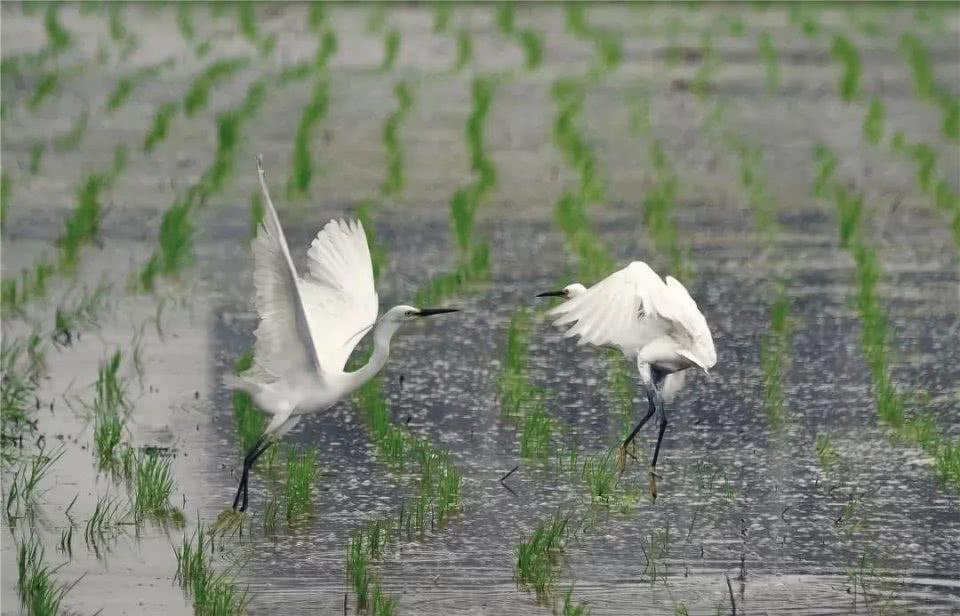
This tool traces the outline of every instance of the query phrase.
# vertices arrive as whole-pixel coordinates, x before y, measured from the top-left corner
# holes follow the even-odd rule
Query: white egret
[[[403,323],[422,317],[458,311],[450,308],[422,309],[405,305],[395,306],[378,319],[378,296],[375,289],[371,259],[364,231],[360,222],[331,221],[317,234],[307,253],[309,271],[302,277],[298,276],[264,177],[262,161],[258,156],[258,176],[266,207],[254,244],[256,305],[260,321],[255,333],[254,362],[250,369],[238,376],[224,377],[225,386],[249,393],[257,407],[273,416],[264,431],[246,455],[233,509],[243,512],[247,509],[249,472],[259,457],[273,444],[294,427],[303,415],[326,410],[355,391],[380,371],[388,359],[391,339]],[[373,350],[369,361],[355,372],[344,372],[345,364],[357,343],[372,327],[373,331]]]
[[[548,311],[557,327],[565,330],[564,337],[579,336],[578,343],[619,348],[629,361],[636,363],[649,405],[647,413],[620,446],[620,463],[622,468],[628,446],[645,423],[655,414],[659,414],[659,430],[651,467],[651,494],[656,497],[655,469],[663,436],[668,423],[664,404],[683,384],[683,371],[694,366],[706,372],[716,364],[716,353],[711,333],[704,317],[684,286],[670,275],[664,280],[644,262],[635,261],[588,289],[577,282],[559,291],[541,293],[537,297],[562,297],[568,300]]]

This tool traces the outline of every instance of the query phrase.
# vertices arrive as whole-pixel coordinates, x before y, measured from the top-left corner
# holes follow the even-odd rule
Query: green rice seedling
[[[860,55],[855,45],[845,35],[839,34],[834,37],[831,53],[834,58],[843,65],[843,69],[839,85],[840,96],[847,102],[851,101],[859,95],[860,77],[862,70]]]
[[[308,23],[311,30],[317,33],[319,33],[322,26],[327,20],[326,6],[322,3],[310,3],[308,10]]]
[[[272,33],[265,36],[258,43],[257,48],[261,58],[267,58],[272,55],[276,48],[276,45],[278,41],[278,33]]]
[[[249,65],[249,60],[245,58],[227,58],[214,61],[194,79],[184,98],[183,105],[186,116],[191,117],[207,106],[211,89],[223,81],[231,77]]]
[[[799,27],[805,36],[809,38],[817,38],[821,31],[821,27],[818,14],[811,8],[807,6],[797,4],[791,6],[790,15],[790,22]]]
[[[913,77],[915,90],[918,97],[922,99],[931,99],[936,95],[937,87],[933,69],[933,64],[929,52],[918,36],[908,32],[902,35],[900,39],[900,50],[906,57],[907,61],[911,68]]]
[[[363,533],[353,533],[347,554],[347,572],[348,580],[356,595],[357,609],[362,610],[366,609],[369,602],[371,576],[369,558],[363,544]]]
[[[825,144],[819,143],[815,146],[814,153],[815,163],[817,167],[816,175],[813,186],[813,194],[817,197],[826,197],[827,191],[836,171],[838,160],[831,150]]]
[[[239,140],[243,110],[231,110],[217,115],[217,130],[218,142],[214,160],[210,167],[206,170],[198,184],[191,188],[191,194],[199,198],[199,202],[203,203],[207,197],[218,193],[222,190],[234,167],[236,148]],[[258,105],[257,99],[253,99],[253,104]],[[194,200],[188,197],[188,203]]]
[[[381,66],[381,71],[386,72],[393,70],[399,50],[401,42],[401,35],[399,31],[395,29],[391,29],[386,33],[384,41],[384,54]]]
[[[546,601],[548,593],[558,574],[559,559],[569,532],[569,515],[557,512],[552,519],[539,523],[528,541],[520,543],[517,549],[516,579],[520,587],[533,588],[539,601]]]
[[[312,485],[317,473],[315,451],[311,450],[297,452],[291,448],[288,453],[287,464],[286,505],[286,516],[289,523],[305,515],[311,507],[311,499]]]
[[[515,5],[511,2],[505,2],[497,5],[496,14],[496,22],[502,34],[507,37],[513,36],[516,32],[515,17]]]
[[[85,525],[84,534],[85,541],[89,545],[95,545],[97,541],[107,536],[116,535],[129,512],[123,508],[122,502],[109,496],[103,496],[98,499],[93,512]]]
[[[784,374],[790,362],[792,341],[792,324],[790,316],[790,301],[784,286],[781,282],[777,287],[775,298],[770,308],[770,328],[761,339],[760,354],[761,371],[763,376],[764,394],[763,400],[765,413],[770,426],[775,430],[781,430],[787,422],[787,412],[783,387]]]
[[[47,99],[55,94],[60,89],[60,74],[55,68],[54,70],[43,73],[39,79],[32,95],[28,103],[28,108],[32,111],[36,111]]]
[[[52,467],[65,454],[62,446],[49,454],[42,448],[34,455],[19,463],[7,485],[7,493],[5,501],[5,510],[9,521],[23,517],[31,513],[37,501],[43,493],[40,485]]]
[[[314,128],[319,122],[326,115],[329,103],[329,94],[327,80],[320,79],[315,82],[311,99],[303,110],[294,143],[293,159],[291,175],[288,181],[287,191],[290,198],[305,195],[309,189],[313,173],[313,165],[310,147]]]
[[[159,249],[160,271],[165,274],[174,274],[182,269],[192,261],[192,241],[194,228],[190,218],[191,210],[189,201],[178,201],[166,210],[160,224],[159,235]]]
[[[338,42],[336,34],[333,30],[327,29],[321,37],[321,41],[316,56],[315,63],[318,69],[325,69],[329,63],[329,61],[336,53],[338,49]]]
[[[102,216],[102,208],[100,202],[100,195],[109,185],[109,178],[103,175],[94,173],[87,176],[76,189],[76,199],[77,203],[70,217],[65,221],[65,231],[58,241],[60,249],[60,264],[62,268],[71,269],[75,266],[80,248],[92,241],[99,232]]]
[[[208,39],[198,44],[195,48],[195,53],[198,58],[203,58],[207,56],[212,48],[213,43],[213,39]]]
[[[237,19],[239,32],[251,43],[256,44],[259,38],[256,10],[256,4],[249,2],[240,2],[235,5],[237,12]]]
[[[239,439],[239,443],[241,451],[247,451],[262,433],[265,426],[265,416],[254,406],[251,396],[245,392],[239,391],[234,391],[232,401],[234,419]],[[251,348],[237,358],[234,365],[234,373],[238,375],[250,369],[253,365],[253,349]]]
[[[80,143],[87,129],[89,114],[85,109],[76,119],[68,132],[55,138],[54,141],[54,149],[59,152],[66,152],[76,150]]]
[[[548,456],[553,427],[550,419],[542,402],[537,401],[532,404],[532,408],[526,415],[521,434],[521,455],[525,458],[543,459]]]
[[[473,48],[471,35],[467,29],[461,28],[457,34],[457,53],[453,68],[454,72],[459,72],[465,68],[472,58]]]
[[[765,80],[766,88],[768,93],[774,93],[779,89],[781,79],[780,74],[779,55],[774,45],[772,37],[768,31],[764,31],[758,38],[758,53],[765,63]]]
[[[608,357],[610,391],[612,402],[611,417],[617,417],[620,423],[620,432],[623,439],[627,437],[632,427],[634,405],[633,401],[635,388],[633,375],[634,371],[626,360],[622,357],[622,353],[610,353]]]
[[[452,10],[452,3],[444,2],[439,2],[434,4],[434,14],[433,31],[438,34],[448,31]]]
[[[575,600],[573,596],[573,587],[571,586],[565,594],[562,609],[562,616],[590,616],[591,610],[587,604]]]
[[[507,332],[505,351],[500,375],[498,379],[498,391],[503,412],[509,415],[521,414],[521,404],[530,398],[532,388],[528,382],[527,373],[530,322],[531,314],[528,309],[520,309],[513,314]]]
[[[960,100],[946,92],[942,92],[938,95],[938,99],[943,111],[943,118],[942,131],[945,137],[954,141],[960,140]]]
[[[581,477],[586,482],[590,492],[592,503],[600,502],[606,504],[610,503],[616,488],[619,482],[615,459],[612,452],[608,452],[587,457],[584,461],[581,470]]]
[[[469,251],[472,241],[474,216],[478,201],[476,191],[471,188],[460,188],[454,194],[451,200],[451,217],[458,245],[463,252]]]
[[[840,461],[840,455],[833,442],[831,435],[827,433],[819,433],[816,435],[815,452],[821,469],[828,471]]]
[[[54,577],[61,567],[51,567],[44,562],[45,552],[41,539],[31,532],[30,538],[19,545],[17,552],[17,565],[18,571],[17,590],[21,607],[27,615],[54,615],[62,613],[61,606],[64,598],[73,586],[60,583]]]
[[[169,500],[174,488],[174,483],[170,459],[152,451],[145,451],[138,458],[135,473],[133,511],[135,518],[139,521],[147,517],[164,518],[175,513],[174,508],[170,505]]]
[[[381,191],[386,195],[392,195],[402,189],[404,184],[403,161],[403,150],[400,144],[399,128],[402,122],[412,104],[412,98],[409,88],[405,82],[399,82],[394,89],[395,95],[398,101],[398,107],[388,119],[384,127],[383,139],[387,154],[387,160],[388,172],[387,177],[381,186]]]
[[[937,153],[932,147],[924,143],[913,145],[910,149],[911,156],[917,164],[917,178],[918,184],[922,191],[928,193],[932,187],[937,164]]]
[[[179,31],[184,40],[189,43],[193,41],[195,37],[195,29],[193,21],[192,11],[193,7],[190,3],[178,3],[176,6],[176,19]]]
[[[879,97],[872,97],[863,125],[863,133],[865,138],[872,144],[877,145],[883,140],[886,114],[885,107],[882,101]]]
[[[155,77],[159,74],[161,68],[165,64],[158,64],[139,69],[126,75],[121,76],[116,85],[108,97],[106,104],[106,110],[111,113],[123,106],[139,85]]]
[[[192,597],[195,613],[213,616],[228,616],[245,614],[250,600],[248,590],[240,588],[230,575],[229,570],[219,573],[215,571],[207,553],[207,543],[212,553],[213,547],[213,536],[208,541],[203,526],[199,525],[193,536],[188,539],[185,535],[180,548],[174,548],[177,564],[175,579],[187,596]]]
[[[109,6],[109,31],[111,38],[116,44],[120,46],[120,58],[126,60],[136,47],[137,43],[136,38],[125,26],[121,12],[122,5],[114,3]]]
[[[51,3],[47,7],[45,14],[44,23],[47,39],[48,48],[54,56],[64,51],[72,44],[72,38],[70,34],[61,24],[58,17],[58,7],[55,3]]]
[[[670,176],[654,186],[647,196],[644,203],[643,220],[650,233],[659,252],[668,257],[671,269],[679,274],[679,278],[684,278],[688,273],[683,252],[679,242],[679,230],[673,215],[675,207],[677,184],[676,177]]]
[[[588,39],[591,35],[591,29],[586,19],[586,14],[583,5],[579,3],[568,3],[566,7],[566,30],[573,36],[577,38]]]
[[[114,456],[121,444],[124,425],[124,420],[117,415],[110,415],[104,414],[95,416],[94,438],[95,448],[99,464],[103,468],[110,467],[114,461]]]
[[[170,123],[179,110],[179,104],[175,102],[168,102],[160,105],[155,113],[150,126],[144,140],[143,150],[149,153],[160,143],[165,139],[168,133]]]
[[[72,543],[74,526],[70,526],[64,529],[61,529],[61,535],[57,550],[60,553],[66,555],[68,559],[72,559]]]
[[[537,69],[542,65],[543,59],[543,44],[540,36],[533,28],[525,28],[517,32],[517,37],[524,51],[525,59],[525,66],[527,70],[533,71]]]
[[[853,239],[855,234],[859,233],[862,210],[862,195],[850,193],[845,187],[838,185],[835,188],[834,198],[839,217],[839,223],[841,247],[848,247]]]

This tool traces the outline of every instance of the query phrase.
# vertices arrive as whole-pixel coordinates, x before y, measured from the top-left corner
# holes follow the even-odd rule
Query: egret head
[[[399,305],[392,308],[383,315],[382,319],[389,322],[400,323],[411,321],[424,317],[455,312],[460,310],[452,308],[418,308],[407,305]]]
[[[568,285],[561,290],[544,292],[537,295],[537,297],[560,297],[566,299],[576,297],[586,292],[586,287],[579,283],[575,283]]]

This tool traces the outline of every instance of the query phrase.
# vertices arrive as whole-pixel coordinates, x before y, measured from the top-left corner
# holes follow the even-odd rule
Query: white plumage
[[[685,368],[696,367],[706,372],[716,364],[716,352],[710,330],[696,303],[681,283],[669,275],[664,280],[644,262],[635,261],[589,288],[576,283],[557,291],[540,294],[568,298],[565,302],[549,311],[555,325],[564,331],[564,337],[578,337],[578,344],[619,348],[631,362],[635,362],[649,401],[648,413],[621,445],[621,465],[628,445],[647,420],[659,411],[660,428],[652,465],[655,469],[664,430],[667,424],[664,400],[669,400],[683,384]],[[651,474],[651,493],[656,496],[655,483]]]
[[[245,458],[243,473],[234,502],[234,509],[246,510],[248,474],[257,458],[273,443],[294,427],[302,415],[326,410],[356,390],[379,371],[387,361],[391,338],[403,323],[419,317],[455,311],[451,309],[419,309],[404,305],[393,307],[378,320],[378,298],[374,284],[372,264],[364,230],[359,222],[331,221],[318,233],[307,253],[307,274],[300,278],[295,267],[265,180],[262,163],[258,157],[258,175],[265,203],[264,217],[254,242],[256,306],[260,319],[256,332],[253,367],[240,375],[223,377],[226,386],[250,393],[256,406],[272,416],[263,434]],[[368,363],[354,372],[345,372],[344,368],[355,346],[374,325],[374,348]]]

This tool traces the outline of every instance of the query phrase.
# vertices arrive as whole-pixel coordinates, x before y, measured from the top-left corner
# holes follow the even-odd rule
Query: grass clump
[[[600,502],[606,504],[610,503],[619,482],[619,475],[614,454],[609,452],[589,456],[585,459],[581,468],[581,477],[586,483],[590,491],[591,503]]]
[[[192,598],[194,607],[196,613],[212,616],[224,616],[241,615],[246,613],[250,598],[247,590],[241,589],[233,579],[229,570],[219,573],[215,570],[211,561],[214,548],[213,537],[209,537],[201,524],[191,538],[184,537],[180,548],[174,548],[177,565],[175,579],[188,597]]]
[[[111,113],[122,107],[138,87],[156,77],[164,66],[168,66],[172,63],[168,61],[142,68],[120,77],[114,89],[108,97],[106,104],[106,110]]]
[[[456,57],[453,68],[454,72],[459,72],[465,68],[472,58],[473,50],[472,38],[468,30],[461,28],[457,34],[457,50]]]
[[[818,462],[822,470],[827,471],[836,465],[841,460],[840,455],[833,442],[831,435],[828,433],[817,433],[815,443],[815,451]]]
[[[933,68],[933,63],[928,50],[919,37],[912,33],[905,33],[901,36],[899,46],[911,69],[916,95],[922,99],[933,99],[938,90]]]
[[[827,146],[822,143],[818,143],[814,149],[814,156],[815,164],[817,168],[816,175],[813,185],[813,195],[819,197],[825,197],[832,181],[838,165],[838,161],[835,155]]]
[[[148,450],[140,455],[136,463],[133,506],[133,510],[137,520],[141,520],[147,517],[164,518],[177,515],[177,511],[168,503],[174,488],[174,482],[170,459],[155,452]]]
[[[315,59],[315,64],[318,69],[325,69],[329,63],[329,61],[337,51],[338,47],[338,42],[336,34],[333,30],[328,29],[322,34],[320,44]],[[311,6],[316,6],[316,4],[311,4]]]
[[[535,591],[538,601],[545,602],[548,596],[548,592],[557,577],[560,560],[569,531],[569,515],[557,512],[552,519],[539,523],[528,540],[519,544],[516,553],[516,580],[521,588],[531,588]]]
[[[505,350],[500,374],[498,378],[498,391],[502,412],[509,416],[522,417],[525,413],[524,405],[530,402],[537,393],[528,380],[527,370],[531,313],[528,309],[520,309],[513,314],[507,332]]]
[[[579,2],[567,4],[566,28],[569,33],[576,38],[592,42],[596,50],[597,60],[592,72],[596,77],[616,68],[622,60],[622,42],[619,35],[594,26],[587,21],[585,9]]]
[[[863,133],[866,140],[875,145],[879,144],[883,140],[886,114],[885,107],[882,101],[879,97],[872,97],[863,125]]]
[[[168,133],[170,123],[179,110],[179,104],[175,102],[168,102],[160,105],[154,115],[147,133],[144,138],[143,149],[146,152],[152,152],[155,147],[165,139]]]
[[[57,581],[54,576],[61,567],[52,567],[44,562],[45,551],[40,538],[31,533],[30,538],[19,546],[17,552],[17,567],[18,571],[17,590],[21,607],[26,614],[40,616],[63,614],[61,605],[68,592],[72,589],[73,585],[65,585]]]
[[[28,103],[28,108],[32,111],[38,110],[46,100],[55,94],[60,89],[60,76],[58,70],[52,70],[42,74],[39,79],[32,95]]]
[[[402,38],[400,32],[395,29],[391,29],[386,34],[384,40],[384,54],[381,66],[381,71],[386,72],[394,69]]]
[[[317,473],[316,458],[315,451],[311,449],[298,452],[291,448],[288,454],[287,464],[286,505],[286,516],[289,523],[306,515],[311,507],[311,497],[312,485]]]
[[[58,11],[58,7],[56,3],[51,3],[47,5],[44,20],[44,25],[47,37],[48,48],[54,56],[68,49],[72,42],[72,38],[70,34],[59,21]]]
[[[529,412],[527,412],[523,423],[521,435],[521,456],[525,458],[543,459],[548,456],[553,427],[543,402],[536,401]]]
[[[856,98],[859,94],[862,66],[859,52],[854,44],[845,35],[839,34],[834,37],[831,52],[833,56],[843,67],[839,85],[839,90],[842,100],[849,102]]]
[[[171,275],[178,272],[192,261],[192,250],[193,224],[191,220],[191,202],[186,200],[176,202],[166,210],[161,221],[158,237],[158,248],[150,259],[141,269],[139,276],[140,288],[145,291],[152,291],[155,287],[155,279],[157,275]]]
[[[387,152],[387,177],[381,185],[381,192],[385,195],[393,195],[402,190],[405,182],[404,177],[404,153],[400,141],[400,128],[413,102],[409,87],[406,82],[399,82],[393,90],[398,103],[398,107],[389,117],[384,126],[383,136],[384,146]]]
[[[293,198],[305,195],[309,189],[313,173],[313,164],[310,146],[313,140],[313,134],[315,127],[327,113],[329,102],[328,82],[324,79],[319,79],[314,86],[312,95],[310,100],[303,110],[295,138],[294,145],[292,169],[287,188],[288,197]]]
[[[58,241],[60,252],[60,267],[66,269],[72,269],[76,264],[80,248],[92,242],[99,232],[102,216],[101,193],[112,185],[112,178],[106,175],[93,173],[87,176],[76,189],[76,205],[70,217],[65,221],[65,231]]]
[[[40,485],[54,464],[62,457],[64,452],[61,447],[48,455],[42,446],[37,453],[20,462],[15,468],[13,476],[8,480],[5,501],[5,509],[8,520],[12,526],[14,520],[30,515],[33,511],[37,501],[43,495]]]
[[[206,107],[208,103],[210,90],[218,84],[234,75],[249,65],[249,60],[245,58],[229,58],[214,61],[195,78],[184,97],[183,106],[185,114],[190,118]]]
[[[763,406],[768,421],[773,430],[780,430],[785,426],[787,419],[787,411],[783,386],[784,375],[789,366],[792,344],[791,302],[787,295],[785,286],[781,283],[777,287],[773,303],[770,308],[770,329],[761,337],[760,354],[760,363],[764,388]]]

